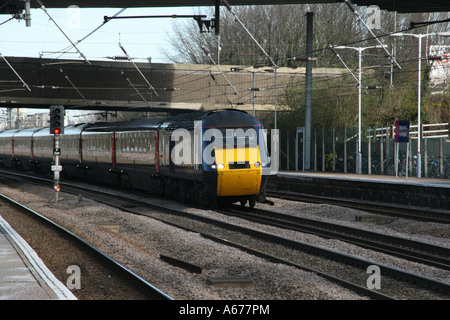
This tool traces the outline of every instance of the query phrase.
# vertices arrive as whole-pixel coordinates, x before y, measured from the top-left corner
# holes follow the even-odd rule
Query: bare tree
[[[345,5],[339,4],[329,5],[319,4],[317,5],[285,5],[263,6],[242,6],[233,8],[239,18],[250,32],[270,56],[281,65],[288,65],[287,58],[305,54],[306,30],[306,13],[310,11],[315,13],[315,40],[314,45],[320,57],[327,58],[317,63],[321,66],[330,66],[329,58],[325,49],[332,43],[348,42],[356,39],[358,35],[357,31],[359,27]],[[267,63],[267,59],[255,43],[229,12],[224,9],[221,13],[220,57],[218,56],[219,48],[219,38],[213,33],[206,33],[200,34],[196,21],[181,22],[177,21],[174,25],[175,36],[169,38],[173,54],[165,52],[166,57],[177,63],[209,63],[208,59],[201,48],[203,46],[208,47],[215,60],[230,64],[251,65]],[[206,13],[211,16],[215,13],[211,11]]]
[[[344,3],[334,4],[251,6],[237,6],[232,9],[257,41],[279,66],[296,66],[289,57],[305,55],[306,33],[306,12],[314,12],[314,24],[313,55],[317,58],[314,67],[344,67],[329,48],[330,45],[369,46],[379,44]],[[380,28],[373,31],[383,44],[388,45],[390,53],[394,46],[396,59],[401,65],[403,69],[391,68],[391,63],[383,50],[366,51],[363,56],[365,71],[364,84],[384,88],[363,96],[365,106],[364,125],[390,124],[399,117],[412,119],[416,118],[417,52],[418,48],[417,39],[412,37],[396,38],[389,35],[396,30],[408,33],[427,33],[449,31],[449,23],[437,23],[418,28],[411,28],[410,22],[438,21],[448,19],[448,13],[436,13],[396,14],[392,12],[381,11]],[[253,65],[269,65],[270,63],[258,46],[229,12],[224,8],[221,12],[221,30],[220,39],[213,33],[200,33],[196,21],[178,22],[174,23],[175,36],[169,38],[174,54],[166,54],[173,62],[182,63],[206,64],[210,62],[201,47],[207,47],[214,60],[222,64]],[[352,78],[345,76],[328,82],[314,81],[313,102],[315,106],[315,124],[319,126],[351,126],[355,124],[355,105],[357,83]],[[294,118],[298,121],[302,119],[304,100],[304,81],[300,82],[279,90],[280,110],[297,113]],[[448,119],[448,96],[441,99],[434,97],[431,101],[436,108],[422,108],[430,114],[429,119]],[[342,50],[340,54],[349,67],[355,71],[358,67],[358,58],[354,50]],[[444,42],[443,38],[429,37],[422,44],[422,57],[426,57],[427,48],[430,44]],[[368,12],[365,7],[359,7],[358,11],[362,19],[368,21]],[[214,13],[211,9],[205,13],[213,18]],[[294,117],[287,115],[286,124]],[[424,68],[424,80],[426,77],[426,68]],[[427,91],[423,89],[422,94],[427,95]]]

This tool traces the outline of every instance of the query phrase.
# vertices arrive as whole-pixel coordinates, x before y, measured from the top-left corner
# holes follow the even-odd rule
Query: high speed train
[[[247,203],[253,208],[256,201],[264,201],[264,189],[268,176],[263,170],[268,167],[269,163],[262,123],[257,119],[242,111],[231,109],[206,112],[190,113],[173,117],[146,119],[122,122],[71,125],[65,127],[65,133],[60,136],[60,163],[63,168],[61,177],[79,178],[99,183],[147,191],[160,195],[201,204],[215,205],[219,201]],[[53,150],[55,137],[47,127],[16,130],[5,130],[0,133],[0,166],[45,173],[49,173],[54,160]]]

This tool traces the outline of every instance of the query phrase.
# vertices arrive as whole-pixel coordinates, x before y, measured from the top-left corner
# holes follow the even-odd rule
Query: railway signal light
[[[55,105],[57,106],[51,106],[50,109],[50,134],[54,134],[56,135],[63,134],[64,132],[64,107],[60,105]]]

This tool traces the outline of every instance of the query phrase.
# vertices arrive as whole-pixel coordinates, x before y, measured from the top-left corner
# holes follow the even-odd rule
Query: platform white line
[[[77,299],[70,290],[59,281],[47,267],[37,254],[23,238],[0,216],[0,225],[16,244],[42,279],[47,285],[55,294],[60,300],[77,300]]]

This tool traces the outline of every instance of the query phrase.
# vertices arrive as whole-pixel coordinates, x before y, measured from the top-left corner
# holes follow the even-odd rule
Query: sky
[[[130,56],[134,58],[145,59],[151,57],[153,63],[170,63],[161,52],[161,48],[170,49],[167,39],[172,32],[173,23],[181,23],[187,19],[157,18],[151,19],[118,19],[110,21],[92,35],[77,46],[82,53],[90,60],[102,60],[109,56],[124,56],[123,52],[118,45],[119,40]],[[73,48],[70,53],[62,55],[51,53],[63,50],[71,44],[63,34],[48,17],[42,9],[31,9],[31,27],[26,27],[24,21],[12,20],[0,26],[0,53],[5,56],[15,56],[71,59],[81,57]],[[74,43],[81,39],[103,23],[105,16],[114,16],[121,8],[83,9],[77,8],[55,9],[48,8],[47,11],[61,28]],[[172,8],[138,8],[128,9],[121,13],[120,16],[151,15],[192,15],[199,8],[187,7],[174,7]],[[12,16],[9,15],[0,15],[0,24]]]

